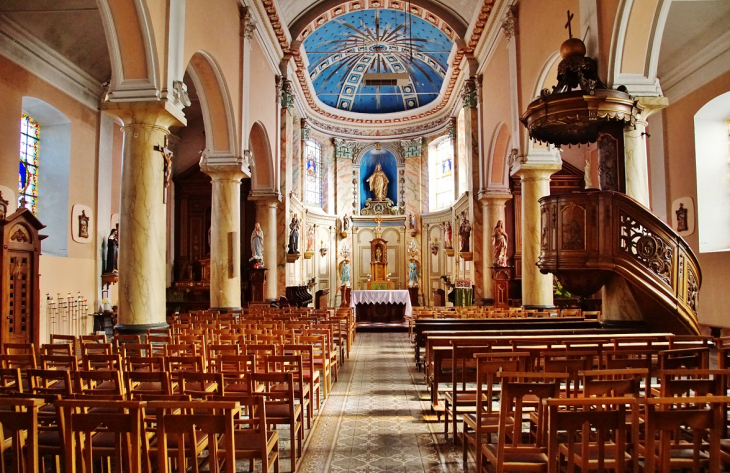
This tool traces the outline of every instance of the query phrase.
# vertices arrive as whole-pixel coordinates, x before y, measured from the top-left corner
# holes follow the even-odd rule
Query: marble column
[[[232,156],[210,158],[205,156],[200,160],[201,171],[212,177],[211,242],[210,267],[210,306],[214,309],[233,310],[241,307],[241,292],[240,249],[241,245],[240,196],[241,179],[246,176],[243,170],[243,158]]]
[[[278,280],[278,270],[277,266],[278,260],[277,231],[277,211],[279,203],[279,197],[263,198],[260,197],[255,200],[256,212],[256,220],[260,225],[264,233],[264,267],[268,269],[266,277],[266,281],[264,289],[264,296],[266,300],[272,301],[277,299],[279,295],[277,290]]]
[[[511,194],[503,192],[494,194],[488,191],[480,193],[479,197],[482,207],[482,211],[486,223],[482,240],[482,250],[484,257],[481,262],[484,276],[483,283],[483,298],[488,300],[493,300],[494,296],[493,291],[493,283],[490,269],[493,265],[494,255],[494,250],[492,242],[492,233],[499,220],[505,221],[505,203],[512,198]]]
[[[650,199],[648,157],[646,145],[646,130],[648,117],[668,105],[667,97],[639,97],[637,100],[641,111],[638,115],[634,126],[627,126],[624,131],[625,176],[626,184],[626,193],[646,207],[650,209]]]
[[[522,305],[531,308],[553,308],[553,287],[551,274],[543,275],[536,266],[541,246],[541,216],[539,199],[550,194],[550,176],[561,169],[561,165],[556,163],[534,164],[522,163],[516,173],[521,177],[522,218]]]
[[[482,105],[481,94],[481,76],[471,76],[465,82],[462,97],[464,112],[465,156],[468,170],[462,170],[467,172],[467,187],[470,198],[470,220],[472,227],[472,239],[470,246],[473,256],[470,273],[465,271],[465,276],[472,279],[475,286],[475,301],[480,301],[484,296],[483,288],[485,276],[483,266],[479,262],[484,260],[483,247],[481,243],[485,232],[482,209],[478,201],[478,192],[483,186],[481,131],[482,127],[481,122]],[[459,186],[457,181],[454,186]]]
[[[119,272],[119,316],[116,330],[121,333],[145,333],[148,328],[166,327],[166,206],[163,202],[166,172],[172,172],[165,158],[155,147],[164,145],[171,126],[185,124],[185,119],[181,111],[167,102],[120,103],[104,104],[105,110],[123,119],[123,163],[121,183],[121,197],[118,268]]]

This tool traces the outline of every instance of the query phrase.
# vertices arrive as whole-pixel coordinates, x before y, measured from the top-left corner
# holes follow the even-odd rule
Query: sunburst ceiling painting
[[[434,25],[414,15],[409,15],[402,11],[387,9],[368,9],[342,15],[329,21],[317,29],[305,39],[304,46],[309,62],[309,73],[317,95],[322,102],[337,109],[363,113],[388,113],[410,110],[427,105],[436,99],[441,89],[448,66],[448,57],[453,44],[451,39]],[[401,74],[398,85],[365,85],[365,74]]]

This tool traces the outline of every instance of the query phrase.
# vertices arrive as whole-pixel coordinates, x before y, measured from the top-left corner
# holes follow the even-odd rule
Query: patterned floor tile
[[[340,372],[340,378],[322,409],[320,417],[328,419],[327,423],[318,421],[311,433],[304,456],[298,471],[305,472],[368,472],[448,472],[465,471],[461,462],[461,449],[443,438],[443,424],[436,421],[430,412],[429,396],[424,392],[423,375],[416,371],[412,358],[412,348],[406,335],[401,333],[364,333],[358,335],[351,357]],[[470,463],[468,471],[474,468]]]

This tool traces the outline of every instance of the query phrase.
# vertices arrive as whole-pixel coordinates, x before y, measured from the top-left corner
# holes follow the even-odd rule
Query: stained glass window
[[[40,126],[33,118],[26,114],[22,114],[21,121],[19,174],[18,197],[18,207],[24,206],[32,211],[34,215],[37,213],[37,207],[38,191],[37,187],[38,169]]]
[[[314,140],[309,139],[305,143],[306,168],[305,171],[305,204],[322,208],[324,203],[325,186],[324,188],[325,175],[323,167],[322,153],[321,144]]]
[[[430,194],[431,200],[430,211],[442,209],[451,205],[454,201],[454,183],[453,162],[454,156],[452,140],[447,135],[431,144],[429,154],[432,160],[431,171]]]

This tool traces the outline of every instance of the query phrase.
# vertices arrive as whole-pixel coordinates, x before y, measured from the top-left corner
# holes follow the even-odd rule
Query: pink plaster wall
[[[664,110],[665,128],[665,154],[667,173],[667,207],[678,197],[691,196],[697,203],[696,160],[702,158],[695,156],[694,127],[694,116],[699,109],[712,99],[730,90],[730,71],[681,99]],[[727,289],[729,277],[727,268],[730,267],[730,252],[716,252],[712,253],[698,254],[703,278],[700,293],[699,320],[703,324],[730,328],[730,318],[726,309],[730,306],[730,293]],[[685,238],[694,251],[698,252],[698,231]]]

